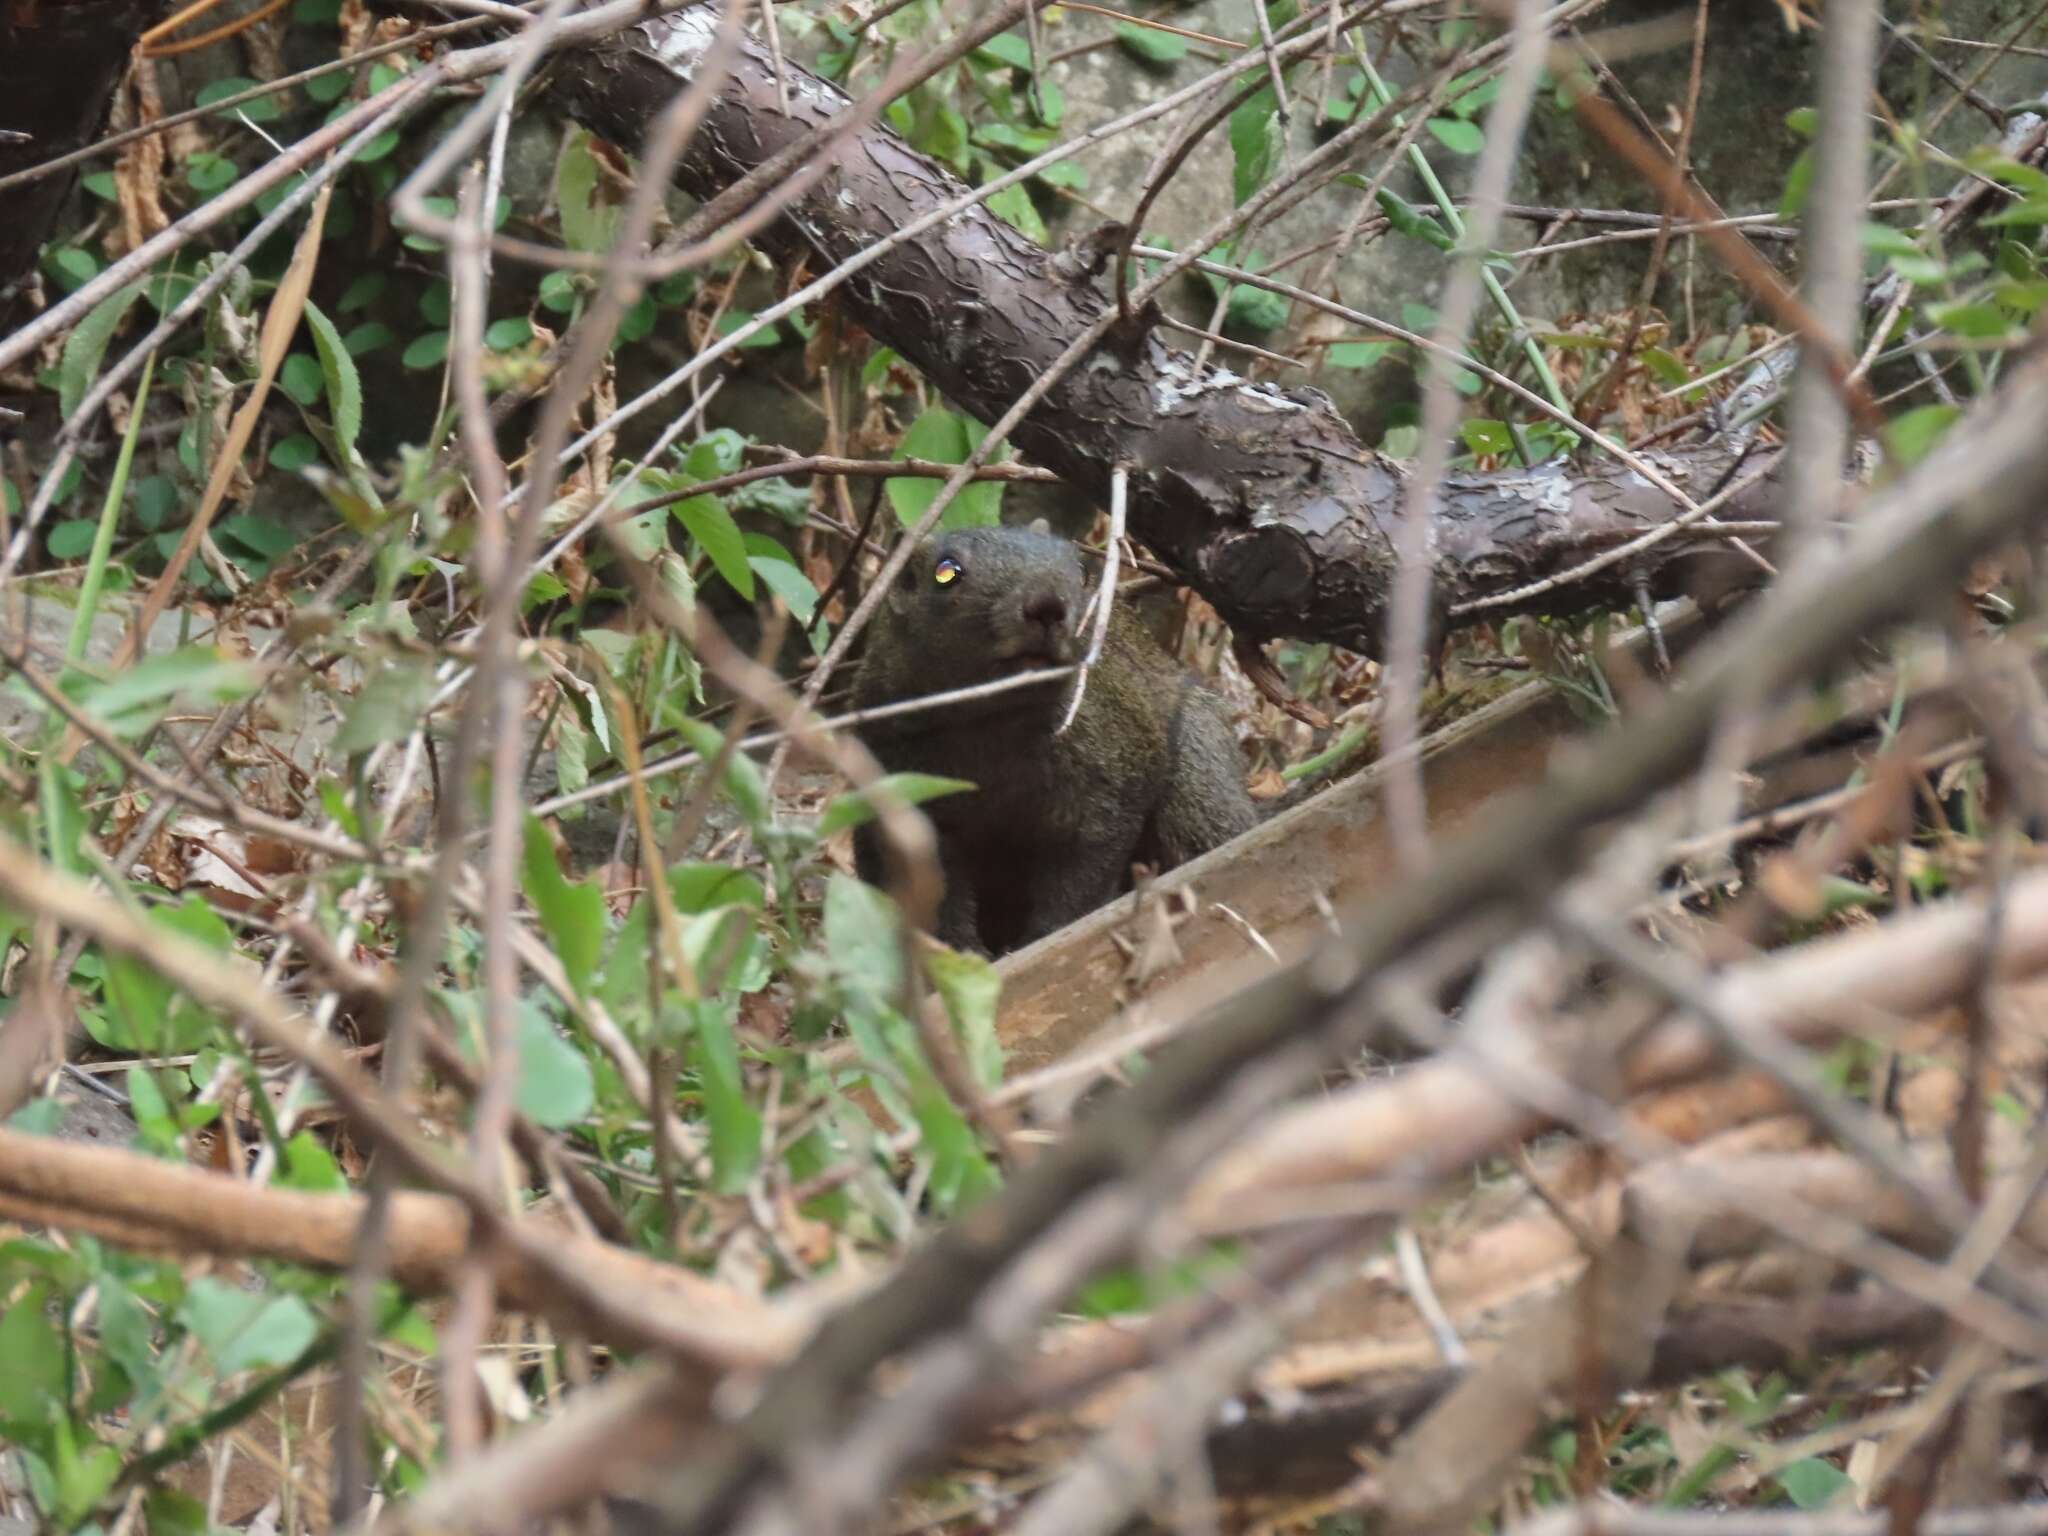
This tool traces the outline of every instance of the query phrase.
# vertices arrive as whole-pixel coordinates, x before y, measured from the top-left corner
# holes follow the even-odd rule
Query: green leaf
[[[828,877],[823,905],[822,930],[827,952],[843,980],[879,1001],[893,996],[901,981],[901,957],[895,908],[885,895],[848,876],[835,873]]]
[[[254,552],[270,560],[282,559],[298,547],[298,536],[280,522],[251,514],[237,514],[220,523],[221,531]]]
[[[132,1290],[112,1273],[104,1272],[98,1278],[99,1292],[98,1316],[100,1341],[107,1354],[138,1381],[151,1374],[153,1360],[151,1319]]]
[[[965,780],[912,772],[885,775],[871,789],[849,791],[834,798],[826,807],[818,822],[817,835],[822,839],[842,830],[872,822],[879,815],[873,800],[878,792],[889,792],[909,805],[917,805],[941,796],[974,790],[976,786]]]
[[[100,261],[89,252],[75,245],[51,248],[44,260],[54,275],[67,291],[75,290],[99,274]]]
[[[60,409],[67,418],[73,414],[97,377],[104,355],[113,335],[144,288],[140,281],[122,287],[95,306],[79,323],[65,342],[58,370]]]
[[[1124,22],[1115,29],[1116,41],[1127,51],[1142,62],[1155,65],[1170,65],[1184,58],[1188,51],[1187,40],[1177,35]]]
[[[816,610],[819,593],[801,570],[786,558],[749,554],[748,565],[753,572],[771,592],[782,600],[799,624],[808,627]]]
[[[1332,344],[1327,350],[1325,360],[1329,366],[1348,369],[1367,369],[1375,366],[1393,352],[1399,344],[1391,341],[1349,342]]]
[[[96,1024],[87,1024],[97,1041],[114,1049],[165,1054],[190,1052],[214,1040],[215,1028],[212,1018],[189,998],[175,991],[156,971],[139,960],[111,954],[105,958],[105,979],[108,1013]],[[145,921],[225,956],[232,939],[223,921],[195,896],[174,907],[150,908]],[[157,1094],[157,1115],[168,1121],[171,1112]],[[155,1083],[150,1080],[143,1091],[156,1095]]]
[[[177,1313],[225,1375],[254,1368],[271,1368],[289,1364],[311,1346],[318,1334],[318,1322],[302,1299],[289,1295],[271,1297],[230,1285],[208,1275],[193,1280]]]
[[[986,63],[1014,68],[1028,73],[1033,66],[1028,40],[1016,31],[1009,31],[990,38],[974,50],[974,57]]]
[[[485,330],[484,339],[486,346],[495,351],[506,351],[523,345],[532,339],[534,333],[530,322],[523,315],[499,319],[491,323]]]
[[[381,271],[361,273],[347,287],[337,305],[338,313],[349,314],[367,308],[379,298],[388,284],[388,274]]]
[[[323,390],[323,378],[317,357],[301,352],[294,352],[286,357],[278,373],[278,384],[296,404],[309,408],[321,398]]]
[[[436,331],[418,337],[406,347],[401,359],[404,367],[414,370],[437,369],[445,361],[449,346],[449,334],[445,331]]]
[[[1267,290],[1241,284],[1232,288],[1226,310],[1225,329],[1269,331],[1279,328],[1286,320],[1288,299]]]
[[[1395,232],[1425,242],[1446,253],[1454,248],[1455,240],[1433,215],[1415,207],[1383,186],[1376,195],[1376,201]],[[1408,329],[1426,332],[1430,324],[1419,325],[1406,321]],[[1430,323],[1435,320],[1432,311]]]
[[[304,306],[305,320],[313,334],[335,435],[345,454],[354,448],[361,430],[362,410],[362,392],[360,378],[352,359],[352,347],[343,340],[333,323],[310,299]]]
[[[1932,404],[1904,412],[1885,425],[1884,438],[1888,454],[1903,469],[1922,460],[1960,415],[1960,407],[1943,404]]]
[[[1483,149],[1483,132],[1474,124],[1461,118],[1447,118],[1433,117],[1425,121],[1425,127],[1445,148],[1462,155],[1477,155]]]
[[[270,464],[281,471],[295,473],[318,461],[320,454],[319,443],[309,435],[301,433],[284,437],[273,445],[269,458]]]
[[[572,127],[566,137],[556,165],[555,190],[564,240],[572,250],[600,254],[611,250],[623,210],[609,199],[609,188],[601,195],[604,178],[592,147],[593,137],[582,127]]]
[[[779,346],[784,339],[778,322],[772,322],[738,343],[738,350],[764,349]],[[715,328],[718,335],[722,337],[734,333],[755,320],[756,312],[749,310],[729,310],[720,316]]]
[[[734,473],[742,466],[747,439],[740,433],[729,428],[719,428],[705,433],[693,442],[683,459],[684,471],[692,481],[704,481]]]
[[[925,956],[926,969],[945,1006],[972,1073],[982,1089],[993,1089],[1001,1083],[1004,1062],[1002,1046],[995,1027],[1001,980],[992,962],[985,958],[937,948]]]
[[[0,1418],[27,1423],[40,1421],[61,1404],[65,1377],[65,1352],[53,1318],[46,1312],[44,1287],[32,1284],[0,1319]]]
[[[396,333],[387,325],[380,321],[371,321],[353,328],[344,338],[345,349],[351,358],[360,358],[391,344],[396,338]]]
[[[1240,205],[1264,185],[1281,161],[1285,145],[1274,93],[1270,85],[1262,88],[1230,114],[1229,139],[1233,157],[1233,203]]]
[[[735,807],[752,828],[765,828],[773,816],[762,768],[743,752],[735,751],[727,757],[724,787]],[[675,730],[707,764],[715,759],[723,738],[717,729],[702,720],[683,718],[676,721]]]
[[[602,955],[605,937],[605,911],[602,893],[594,884],[569,882],[559,868],[551,840],[539,819],[529,814],[525,821],[523,887],[574,991],[585,996]]]
[[[555,313],[567,314],[575,307],[578,291],[576,275],[568,272],[556,271],[549,273],[541,279],[538,289],[538,297],[542,306]]]
[[[1691,374],[1681,360],[1663,347],[1647,346],[1638,351],[1638,359],[1659,383],[1669,388],[1682,385],[1689,381]]]
[[[729,512],[716,496],[698,495],[673,504],[671,510],[705,552],[714,567],[736,591],[751,601],[755,595],[753,570],[748,561],[744,538]]]
[[[140,1066],[130,1066],[125,1075],[131,1110],[146,1146],[164,1157],[174,1156],[177,1148],[178,1124],[153,1075]]]
[[[322,1142],[310,1132],[301,1131],[292,1136],[283,1149],[284,1172],[276,1181],[285,1187],[311,1193],[344,1194],[348,1192],[347,1180],[334,1158]]]
[[[1496,420],[1468,419],[1460,425],[1460,435],[1468,449],[1475,455],[1503,455],[1513,452],[1513,438],[1506,424]]]
[[[282,98],[287,92],[273,92],[237,106],[223,109],[214,115],[230,121],[243,116],[251,122],[270,122],[281,116],[284,110]],[[247,77],[230,77],[209,83],[198,91],[194,98],[195,106],[204,107],[255,87],[259,82]]]
[[[519,1076],[516,1100],[520,1112],[542,1128],[559,1129],[575,1124],[589,1114],[595,1101],[594,1082],[588,1060],[559,1034],[540,1010],[522,1001],[518,1024]]]
[[[423,289],[417,302],[417,308],[420,315],[429,325],[445,329],[450,325],[452,314],[452,287],[446,279],[436,279]]]
[[[1779,1471],[1777,1481],[1791,1502],[1801,1510],[1814,1511],[1828,1506],[1846,1489],[1854,1486],[1848,1475],[1831,1463],[1817,1457],[1811,1457],[1790,1464]]]
[[[927,408],[905,433],[893,457],[922,459],[956,465],[966,460],[987,430],[980,425],[940,405]],[[992,525],[1000,520],[1002,482],[977,482],[965,487],[941,519],[941,527],[947,529]],[[906,528],[915,526],[930,506],[943,481],[921,478],[890,478],[884,488],[899,519]]]
[[[159,529],[177,506],[177,484],[167,475],[153,475],[134,482],[132,490],[137,524],[146,532],[153,532]]]
[[[424,724],[423,716],[434,689],[432,669],[418,662],[398,662],[373,668],[350,707],[333,743],[333,750],[348,757],[364,753],[385,742],[403,739]]]
[[[118,201],[118,186],[115,178],[111,172],[95,172],[80,177],[80,185],[92,195],[108,202]]]
[[[1048,131],[1025,128],[1006,123],[989,123],[974,129],[974,142],[985,147],[1009,152],[1021,159],[1034,158],[1048,149],[1054,140],[1054,135]]]
[[[211,1529],[207,1522],[205,1505],[190,1495],[168,1488],[155,1488],[148,1493],[144,1502],[145,1528],[148,1536],[211,1536]]]
[[[2008,207],[1982,220],[1985,225],[1994,227],[2037,226],[2048,224],[2048,198],[2032,197],[2024,201]]]
[[[2012,319],[1997,304],[1985,302],[1960,302],[1933,306],[1927,312],[1929,319],[1942,328],[1958,336],[1976,339],[2001,337],[2017,329]]]
[[[987,208],[1036,243],[1043,245],[1049,242],[1049,231],[1023,183],[1016,183],[986,199]]]
[[[52,557],[61,560],[75,560],[83,557],[91,549],[97,530],[97,522],[91,519],[67,519],[54,525],[46,537],[46,547]]]
[[[762,1149],[762,1116],[747,1099],[736,1037],[726,1003],[705,997],[685,1004],[692,1030],[690,1062],[699,1079],[709,1130],[714,1189],[725,1195],[743,1191],[758,1164]]]
[[[82,683],[78,690],[78,702],[119,734],[138,733],[155,723],[156,713],[181,695],[213,703],[225,703],[246,695],[261,678],[254,664],[210,646],[186,646],[142,661],[103,683]]]
[[[1802,209],[1814,170],[1813,151],[1809,148],[1801,150],[1787,173],[1785,185],[1778,208],[1779,217],[1784,220],[1796,219]]]

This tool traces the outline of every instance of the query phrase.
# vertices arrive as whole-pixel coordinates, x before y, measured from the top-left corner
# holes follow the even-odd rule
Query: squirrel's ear
[[[1049,521],[1044,517],[1040,517],[1033,520],[1028,526],[1027,531],[1037,534],[1050,536],[1051,532]]]

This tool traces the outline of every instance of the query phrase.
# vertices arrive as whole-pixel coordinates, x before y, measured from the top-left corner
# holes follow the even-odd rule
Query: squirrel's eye
[[[944,586],[953,584],[964,575],[964,570],[958,561],[950,557],[945,557],[937,561],[934,569],[933,580],[935,585]]]

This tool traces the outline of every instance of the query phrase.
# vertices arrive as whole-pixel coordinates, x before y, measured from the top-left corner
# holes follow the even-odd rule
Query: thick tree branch
[[[1115,466],[1130,465],[1130,527],[1244,635],[1327,638],[1370,653],[1382,644],[1401,472],[1361,443],[1326,395],[1247,382],[1226,370],[1198,372],[1192,358],[1147,331],[1109,337],[1085,366],[1072,370],[1015,432],[1017,446],[1091,496],[1105,499]],[[1109,305],[1076,267],[977,205],[887,252],[848,279],[839,292],[861,323],[915,364],[957,404],[987,420],[1000,416]],[[1436,609],[1541,580],[1599,548],[1661,523],[1683,509],[1624,465],[1600,463],[1446,477],[1431,575]],[[879,127],[851,137],[834,166],[761,239],[781,254],[830,269],[968,190],[946,170]],[[849,108],[849,99],[825,81],[788,65],[788,113],[779,106],[775,63],[765,46],[749,39],[677,176],[690,192],[708,198]],[[713,9],[696,5],[564,58],[556,76],[565,108],[595,131],[633,146],[710,45]],[[1687,589],[1701,566],[1726,558],[1709,546],[1674,544],[1599,573],[1598,579],[1531,597],[1531,611],[1629,606],[1642,571],[1658,595]],[[1716,489],[1733,463],[1730,451],[1721,445],[1654,456],[1656,467],[1697,502]],[[1763,482],[1729,504],[1727,518],[1766,517],[1772,487]]]

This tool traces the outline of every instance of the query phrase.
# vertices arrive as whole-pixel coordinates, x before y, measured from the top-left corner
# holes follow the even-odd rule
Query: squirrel
[[[1117,607],[1073,722],[1060,733],[1074,677],[862,726],[861,736],[884,768],[971,780],[976,790],[940,797],[924,806],[936,829],[944,888],[934,936],[950,947],[1000,955],[1053,931],[1128,890],[1134,861],[1163,872],[1223,843],[1263,819],[1246,789],[1243,759],[1222,701],[1177,662],[1124,604]],[[1039,521],[1027,528],[985,527],[948,532],[916,549],[877,615],[854,689],[860,710],[1077,661],[1083,644],[1074,631],[1088,593],[1078,550]],[[881,846],[874,826],[856,831],[856,863],[861,879],[881,883]]]

